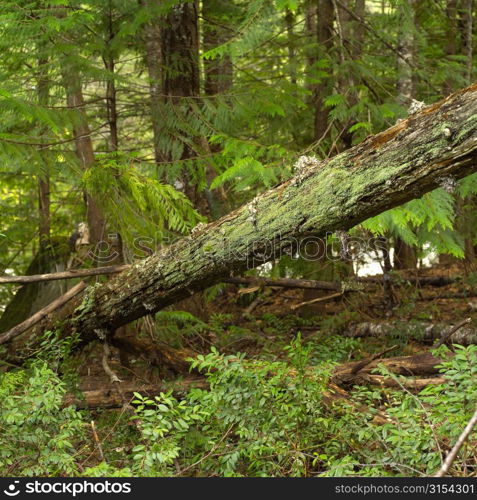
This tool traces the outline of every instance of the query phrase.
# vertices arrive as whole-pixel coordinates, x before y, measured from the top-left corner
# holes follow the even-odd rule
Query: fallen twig
[[[448,331],[443,333],[440,339],[433,348],[437,348],[444,344],[451,336],[461,328],[466,325],[470,323],[471,323],[472,319],[470,318],[466,318],[460,322]]]
[[[457,455],[464,443],[467,439],[471,433],[474,427],[477,423],[477,408],[469,421],[467,425],[457,440],[455,444],[447,456],[443,464],[434,477],[441,477],[445,476],[448,472]]]
[[[91,424],[91,426],[94,439],[100,455],[100,456],[101,459],[104,463],[105,459],[101,443],[98,436],[95,425],[95,423],[92,419]]]
[[[291,310],[295,310],[303,306],[326,301],[331,300],[335,298],[341,297],[343,295],[343,291],[338,293],[333,294],[323,297],[316,298],[308,301],[301,302],[297,304],[292,305],[290,308]]]
[[[86,269],[72,269],[65,271],[54,273],[42,274],[23,276],[0,276],[0,284],[25,284],[39,282],[59,280],[76,278],[119,273],[130,268],[130,265],[125,265],[111,266]]]

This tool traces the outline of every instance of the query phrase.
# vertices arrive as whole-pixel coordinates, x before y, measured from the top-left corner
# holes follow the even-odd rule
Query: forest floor
[[[122,464],[122,451],[130,440],[133,447],[130,404],[135,398],[135,392],[151,396],[170,389],[179,397],[193,387],[207,388],[207,380],[199,372],[190,370],[188,359],[201,354],[206,355],[214,347],[222,354],[235,355],[240,352],[252,361],[269,360],[286,360],[286,349],[300,333],[304,344],[319,346],[319,354],[310,357],[311,366],[321,364],[329,351],[331,361],[341,366],[377,355],[382,358],[428,353],[433,341],[424,341],[414,334],[408,334],[415,325],[445,324],[450,326],[470,317],[469,328],[477,327],[477,291],[473,273],[465,275],[456,266],[438,267],[420,270],[419,277],[434,277],[459,278],[446,286],[418,286],[409,284],[405,278],[417,277],[401,273],[393,277],[393,292],[396,305],[391,309],[387,308],[382,285],[368,281],[362,291],[346,293],[340,297],[293,309],[294,305],[303,302],[305,291],[298,289],[276,288],[253,289],[229,285],[220,288],[214,299],[207,302],[201,318],[172,310],[158,313],[154,330],[146,318],[117,335],[143,343],[128,345],[127,349],[112,346],[107,366],[122,382],[112,382],[104,363],[103,347],[98,343],[91,343],[75,354],[70,361],[69,371],[73,376],[68,402],[75,402],[79,408],[90,408],[91,419],[96,421],[99,435],[111,458]],[[355,326],[364,322],[373,324],[388,323],[395,325],[390,334],[357,338],[353,335]],[[94,466],[101,461],[92,439],[83,467]],[[351,384],[343,390],[330,382],[345,398],[354,390]],[[384,404],[374,407],[383,416]],[[315,292],[319,296],[329,296],[330,292]],[[120,434],[111,431],[121,428]]]
[[[156,332],[148,331],[147,321],[142,320],[135,327],[141,331],[139,336],[157,344],[159,348],[168,346],[181,357],[207,353],[213,345],[221,352],[229,354],[241,352],[252,358],[278,358],[284,355],[283,349],[299,332],[304,340],[323,341],[330,335],[342,335],[345,339],[353,326],[362,322],[376,323],[387,322],[396,324],[395,334],[385,337],[364,337],[354,344],[345,361],[356,361],[381,351],[397,341],[399,346],[389,356],[411,355],[430,347],[429,343],[406,335],[406,326],[414,323],[427,324],[454,324],[465,318],[472,318],[471,326],[477,327],[477,291],[473,273],[463,277],[462,270],[455,266],[437,266],[420,270],[419,277],[434,277],[459,278],[454,283],[437,287],[406,284],[406,278],[415,278],[416,274],[400,273],[399,286],[393,286],[395,305],[391,310],[385,306],[382,285],[368,282],[362,291],[350,293],[315,304],[305,305],[294,310],[293,306],[309,300],[310,296],[305,299],[303,290],[284,288],[242,288],[232,285],[226,286],[214,300],[206,303],[200,323],[190,325],[186,318],[165,314],[165,323],[175,322],[174,328],[166,324]],[[149,357],[137,356],[130,353],[126,362],[119,349],[113,348],[110,365],[126,385],[135,381],[148,385],[189,375],[180,358],[179,366],[164,359],[162,368]],[[94,390],[112,386],[102,364],[102,346],[92,343],[76,356],[81,390]],[[313,292],[313,298],[330,296],[330,291]],[[127,334],[137,335],[137,330]]]

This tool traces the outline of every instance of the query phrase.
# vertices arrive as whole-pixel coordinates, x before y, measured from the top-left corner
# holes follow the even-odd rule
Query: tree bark
[[[86,115],[80,74],[72,65],[68,65],[64,73],[64,84],[66,92],[68,106],[72,109],[76,111],[76,118],[73,128],[73,132],[75,140],[76,152],[82,169],[86,170],[92,167],[95,161],[93,145],[91,137],[91,133]],[[97,201],[89,193],[85,194],[86,201],[87,219],[91,243],[95,244],[99,242],[103,239],[105,228],[105,219],[101,209]]]
[[[202,3],[202,17],[204,18],[203,29],[203,45],[204,51],[208,51],[225,43],[233,36],[233,29],[224,24],[224,17],[232,16],[234,11],[231,11],[229,2],[225,3],[219,0],[208,0]],[[224,93],[231,88],[233,81],[233,70],[232,61],[229,55],[224,56],[204,59],[204,86],[205,94],[210,96]]]
[[[416,52],[415,43],[415,0],[404,0],[399,3],[398,14],[398,19],[400,27],[398,37],[398,52],[397,63],[398,79],[397,83],[398,103],[405,109],[409,107],[415,94],[414,76],[415,56]],[[417,266],[417,257],[415,248],[407,244],[400,238],[396,238],[394,249],[394,269],[415,269]]]
[[[477,83],[431,106],[377,135],[368,137],[365,141],[331,159],[315,161],[293,178],[258,196],[251,202],[214,222],[196,229],[192,234],[133,266],[107,283],[89,288],[81,304],[77,301],[59,318],[64,332],[78,331],[85,340],[113,334],[115,328],[152,313],[219,282],[224,278],[279,258],[282,254],[297,251],[298,246],[313,237],[319,237],[338,230],[346,230],[375,215],[419,196],[437,187],[447,177],[461,178],[477,170]],[[50,321],[37,328],[54,328]]]
[[[162,81],[162,69],[161,32],[157,16],[153,16],[151,20],[144,26],[145,61],[147,66],[149,81],[150,103],[152,125],[154,140],[154,153],[155,161],[157,165],[166,160],[160,144],[162,128],[162,122],[161,118],[163,111],[163,99],[161,91]],[[151,10],[159,6],[160,0],[139,0],[140,5]]]
[[[462,0],[462,7],[461,5],[464,31],[463,50],[466,59],[466,83],[471,83],[472,79],[473,53],[473,0]]]
[[[41,156],[43,163],[40,168],[40,172],[38,176],[38,189],[39,211],[39,239],[40,251],[50,244],[50,228],[51,230],[50,211],[51,204],[50,195],[50,170],[47,156],[43,153]],[[48,65],[48,60],[45,56],[40,56],[38,62],[38,78],[37,85],[38,101],[40,105],[47,106],[49,98]]]
[[[317,40],[320,53],[320,58],[331,58],[331,51],[333,47],[333,28],[334,12],[332,0],[318,0],[317,31]],[[329,108],[325,108],[324,101],[325,97],[330,93],[330,82],[328,78],[318,83],[314,89],[315,122],[314,125],[314,135],[315,141],[319,141],[326,136],[326,132],[328,127],[328,120]]]
[[[78,388],[82,394],[65,394],[63,401],[63,406],[69,406],[73,404],[79,409],[120,408],[124,406],[125,401],[130,402],[136,399],[135,393],[139,393],[150,397],[159,396],[161,392],[166,392],[171,390],[175,393],[185,393],[193,388],[208,389],[208,384],[205,378],[199,377],[190,377],[185,379],[176,381],[172,383],[152,384],[139,381],[130,381],[122,383],[116,387],[109,383],[105,383],[104,379],[99,380],[99,383],[94,387],[87,386]]]
[[[110,133],[109,149],[114,152],[118,151],[119,144],[118,133],[117,93],[115,79],[115,56],[113,48],[113,44],[116,34],[113,23],[113,15],[112,0],[109,0],[106,14],[106,23],[108,27],[107,38],[105,45],[105,50],[103,56],[103,60],[105,67],[108,72],[106,84],[106,101],[107,115]]]
[[[417,266],[417,257],[415,248],[411,245],[404,242],[401,238],[397,237],[394,246],[394,258],[393,265],[394,269],[398,270],[402,270],[407,269],[415,270]]]
[[[445,53],[448,59],[449,59],[458,54],[459,34],[458,30],[457,15],[458,0],[446,0],[446,36]],[[443,90],[445,94],[447,94],[455,90],[455,77],[450,71],[448,76],[445,81]]]
[[[418,322],[406,326],[406,332],[409,339],[415,339],[421,342],[430,344],[439,339],[446,339],[448,342],[466,346],[473,344],[477,344],[477,329],[470,325],[461,327],[447,339],[446,338],[448,334],[453,328],[449,324],[443,323],[432,323]],[[397,332],[401,332],[402,326],[397,322],[365,322],[358,323],[348,328],[344,335],[347,337],[358,338],[365,337],[388,338]]]

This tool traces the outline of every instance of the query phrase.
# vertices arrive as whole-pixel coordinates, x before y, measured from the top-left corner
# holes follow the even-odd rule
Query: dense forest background
[[[160,0],[4,1],[0,2],[0,276],[44,274],[67,270],[132,264],[221,217],[295,174],[300,162],[330,158],[474,81],[475,2],[468,0],[212,0],[194,1]],[[122,328],[112,345],[96,340],[83,345],[77,335],[62,336],[60,328],[43,332],[41,342],[17,360],[4,345],[0,391],[0,470],[3,475],[185,475],[205,476],[433,475],[474,411],[477,395],[471,380],[476,369],[475,297],[477,236],[476,213],[477,174],[473,174],[378,215],[349,230],[328,235],[307,252],[287,255],[248,273],[249,284],[219,284]],[[0,285],[0,332],[6,332],[70,290],[79,280],[70,279],[24,285]],[[422,353],[428,363],[417,380],[374,360]],[[469,439],[450,469],[452,475],[475,475],[475,440]],[[430,354],[428,344],[468,316],[457,347],[441,346]],[[284,284],[292,279],[329,283],[323,290]],[[273,288],[254,277],[283,280],[284,286]],[[368,359],[359,370],[345,364]],[[92,283],[105,283],[109,277],[94,277]]]

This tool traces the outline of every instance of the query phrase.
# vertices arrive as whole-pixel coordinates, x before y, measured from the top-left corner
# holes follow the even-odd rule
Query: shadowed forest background
[[[296,203],[287,220],[277,207],[277,223],[299,231],[300,199],[305,210],[314,211],[306,190],[310,172],[326,172],[316,182],[324,187],[331,159],[364,142],[360,154],[384,141],[407,127],[421,143],[436,132],[421,126],[450,93],[449,112],[474,105],[473,84],[476,3],[472,0],[124,0],[42,1],[3,0],[0,5],[0,470],[2,476],[430,476],[437,472],[476,409],[477,339],[477,174],[440,177],[428,183],[416,174],[415,191],[409,169],[401,175],[405,193],[383,201],[376,189],[365,199],[370,208],[356,214],[356,226],[343,208],[343,225],[312,238],[271,256],[260,247],[251,266],[225,261],[199,279],[203,261],[180,245],[194,245],[219,228],[243,219],[258,235],[261,203],[297,187]],[[476,437],[471,435],[444,471],[451,476],[477,475]],[[439,123],[439,138],[457,142],[477,137],[472,113],[458,127]],[[147,262],[158,262],[172,243],[177,250],[176,267],[148,274]],[[331,220],[344,204],[333,189],[320,191],[327,200]],[[356,178],[356,193],[373,186],[373,177]],[[222,242],[202,245],[206,253],[231,242],[224,228]],[[180,272],[184,277],[175,290],[166,279]],[[416,163],[427,161],[427,149],[415,149]],[[332,182],[353,185],[353,172]],[[376,183],[382,179],[387,166],[376,164]],[[159,292],[140,292],[160,281]],[[273,199],[264,217],[274,218]],[[67,276],[28,278],[62,272]]]

